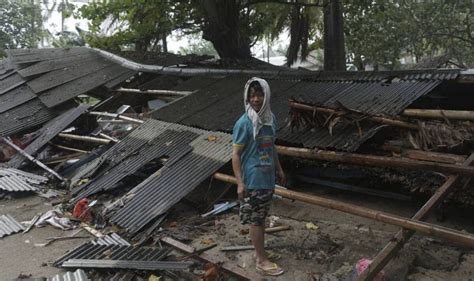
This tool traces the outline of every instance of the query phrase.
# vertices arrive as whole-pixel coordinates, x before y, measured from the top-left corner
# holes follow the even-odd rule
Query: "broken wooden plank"
[[[358,281],[367,280],[372,280],[385,266],[389,262],[411,237],[416,232],[404,229],[400,229],[397,233],[390,241],[375,257],[369,267],[359,275],[357,279]],[[422,220],[426,219],[430,212],[444,200],[452,190],[460,178],[460,176],[455,175],[451,175],[441,187],[439,187],[435,193],[411,219]],[[469,158],[464,161],[463,165],[467,166],[472,164],[474,160],[474,153]]]
[[[236,266],[228,262],[224,262],[218,259],[218,257],[214,255],[210,255],[206,253],[201,253],[195,257],[203,261],[215,264],[227,272],[235,275],[246,280],[262,280],[262,278],[258,275],[247,272],[243,269]],[[195,248],[185,244],[170,237],[164,237],[160,239],[162,242],[175,248],[183,252],[190,254],[195,252]]]

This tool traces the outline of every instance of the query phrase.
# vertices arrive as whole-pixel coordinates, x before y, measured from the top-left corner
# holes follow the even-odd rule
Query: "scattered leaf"
[[[318,226],[311,222],[305,224],[306,228],[307,229],[311,230],[315,230],[319,229],[319,226]]]

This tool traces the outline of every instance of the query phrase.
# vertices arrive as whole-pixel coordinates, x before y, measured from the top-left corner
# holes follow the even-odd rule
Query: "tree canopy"
[[[33,48],[37,47],[39,41],[45,33],[42,27],[43,20],[40,6],[34,1],[26,1],[4,0],[0,2],[0,58],[5,55],[3,51],[4,49],[15,48]]]
[[[360,69],[364,61],[377,65],[385,65],[396,69],[399,65],[399,59],[404,55],[410,55],[415,57],[417,61],[424,57],[432,57],[443,55],[456,59],[460,64],[472,64],[473,60],[472,51],[474,47],[474,30],[472,26],[474,22],[473,5],[462,1],[379,1],[358,0],[354,1],[346,1],[344,14],[345,26],[346,48]]]

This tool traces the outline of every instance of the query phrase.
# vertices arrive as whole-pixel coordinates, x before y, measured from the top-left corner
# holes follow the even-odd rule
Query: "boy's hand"
[[[241,202],[244,199],[245,195],[245,188],[244,184],[238,184],[237,189],[238,200],[239,199]]]
[[[286,176],[283,170],[278,170],[277,173],[277,180],[278,184],[283,185],[281,186],[285,186],[287,182]]]

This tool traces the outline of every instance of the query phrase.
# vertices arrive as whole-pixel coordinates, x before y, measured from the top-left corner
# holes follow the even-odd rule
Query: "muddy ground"
[[[271,215],[278,217],[278,224],[291,226],[291,230],[267,235],[267,249],[279,259],[275,260],[287,271],[282,277],[267,280],[345,280],[351,274],[354,264],[360,259],[373,257],[391,238],[398,228],[393,226],[322,208],[303,203],[282,199],[274,202]],[[153,235],[170,235],[187,242],[199,249],[215,242],[218,246],[206,252],[218,256],[239,266],[250,272],[256,272],[253,251],[221,252],[220,247],[235,245],[250,245],[246,227],[239,224],[237,210],[209,219],[202,219],[197,211],[188,204],[181,203],[174,207],[167,219],[163,224],[163,230]],[[416,235],[385,269],[386,280],[474,280],[474,251],[434,239]],[[48,226],[43,228],[35,228],[26,234],[16,234],[0,239],[0,280],[10,280],[22,275],[36,277],[49,277],[63,271],[49,265],[55,260],[71,249],[83,243],[89,239],[58,241],[47,247],[38,247],[34,244],[45,242],[47,237],[66,235],[72,231],[64,231]],[[301,190],[324,196],[409,217],[416,211],[420,204],[416,204],[356,195],[323,192],[314,190]],[[31,195],[25,198],[0,199],[0,214],[10,214],[19,221],[30,220],[34,215],[52,209],[50,200]],[[464,229],[474,234],[474,223],[469,213],[453,211],[447,211],[447,222],[440,223],[431,217],[430,221],[460,230]],[[308,221],[316,225],[317,229],[306,229]],[[80,235],[89,235],[84,230]]]

